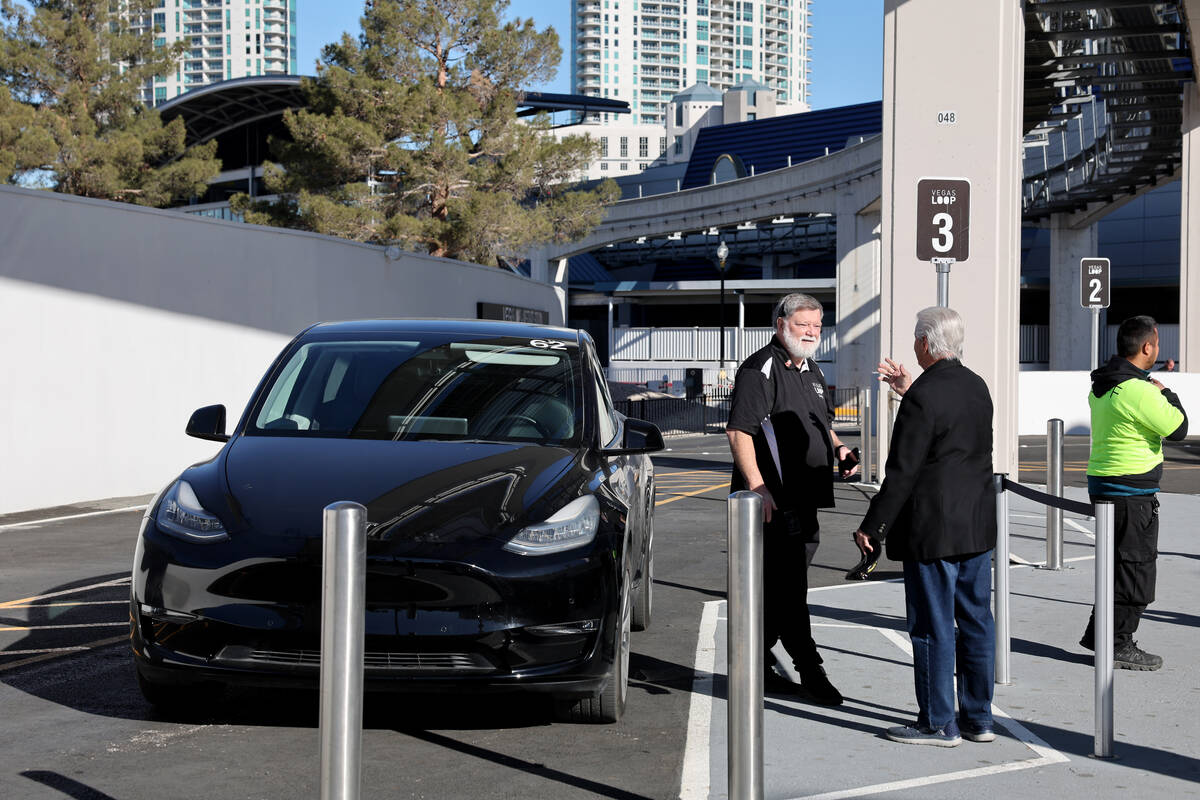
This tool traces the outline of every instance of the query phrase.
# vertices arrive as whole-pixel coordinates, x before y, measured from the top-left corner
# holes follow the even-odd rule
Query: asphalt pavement
[[[1012,684],[996,688],[998,740],[948,750],[895,744],[881,737],[884,727],[909,722],[915,715],[899,565],[884,560],[868,582],[846,582],[844,572],[859,559],[850,535],[865,512],[872,490],[854,483],[837,485],[837,507],[821,513],[822,543],[810,572],[810,605],[831,678],[848,700],[832,710],[790,695],[765,698],[767,798],[823,797],[950,798],[1002,792],[1094,800],[1138,796],[1191,796],[1200,793],[1200,744],[1194,719],[1200,694],[1196,628],[1200,623],[1200,548],[1191,538],[1190,521],[1200,513],[1200,479],[1191,441],[1167,451],[1158,596],[1137,638],[1167,662],[1158,673],[1116,673],[1115,759],[1094,760],[1091,656],[1076,645],[1092,599],[1092,522],[1066,513],[1066,569],[1048,572],[1025,563],[1012,564]],[[132,543],[144,497],[120,498],[0,517],[0,587],[0,704],[0,798],[284,797],[312,795],[316,785],[315,700],[307,694],[242,695],[196,720],[163,720],[141,700],[131,676],[125,616]],[[563,725],[526,701],[371,699],[364,734],[364,797],[676,798],[717,798],[726,796],[725,503],[730,462],[724,436],[670,438],[668,451],[658,455],[656,621],[651,631],[634,635],[630,708],[624,720],[613,726]],[[1031,501],[1011,498],[1011,550],[1020,563],[1044,559],[1044,512]],[[1021,482],[1040,484],[1044,443],[1035,437],[1021,441]],[[1067,486],[1087,452],[1067,443]]]

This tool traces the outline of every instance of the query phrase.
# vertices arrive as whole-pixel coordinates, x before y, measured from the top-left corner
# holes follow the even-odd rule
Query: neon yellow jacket
[[[1093,372],[1093,390],[1088,397],[1091,414],[1091,449],[1086,474],[1097,476],[1132,476],[1147,473],[1163,462],[1162,439],[1185,430],[1186,416],[1173,392],[1161,390],[1144,377],[1145,373],[1125,360],[1114,357],[1109,363]]]

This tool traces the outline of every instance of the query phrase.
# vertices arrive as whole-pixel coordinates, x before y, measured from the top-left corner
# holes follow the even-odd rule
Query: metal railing
[[[651,398],[614,401],[615,409],[626,416],[654,423],[664,435],[706,434],[723,433],[728,419],[732,387],[712,387],[704,393],[691,397]],[[859,389],[853,387],[845,389],[834,389],[835,405],[834,428],[858,428],[861,420],[861,401]]]

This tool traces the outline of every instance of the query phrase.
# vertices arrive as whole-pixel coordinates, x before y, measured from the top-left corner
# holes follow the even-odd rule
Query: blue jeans
[[[995,646],[993,617],[991,611],[991,550],[977,555],[927,561],[904,561],[904,570],[908,632],[912,643],[915,690],[919,711],[917,726],[939,729],[955,719],[955,679],[957,665],[959,725],[971,729],[992,728],[991,702],[993,697]]]

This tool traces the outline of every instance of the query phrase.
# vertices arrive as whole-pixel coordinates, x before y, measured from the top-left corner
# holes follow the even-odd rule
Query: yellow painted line
[[[730,483],[727,481],[722,483],[713,485],[706,488],[684,493],[678,494],[665,500],[656,501],[655,506],[661,506],[682,499],[706,493],[717,489],[730,487]]]
[[[42,600],[65,595],[74,594],[99,588],[104,588],[125,585],[129,584],[130,578],[126,577],[95,584],[34,596],[4,602],[0,602],[0,609],[19,607],[23,605],[36,602]]]
[[[701,474],[699,475],[719,473],[725,470],[718,469],[706,469],[704,470],[668,471],[661,471],[656,473],[659,478],[666,477],[673,477],[675,476]]]

